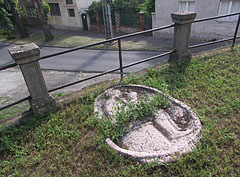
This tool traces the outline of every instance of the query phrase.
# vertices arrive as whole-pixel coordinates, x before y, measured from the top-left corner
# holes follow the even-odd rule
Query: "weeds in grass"
[[[122,137],[126,131],[130,126],[132,124],[137,121],[142,121],[147,117],[154,117],[154,115],[157,111],[159,109],[165,109],[169,107],[170,106],[170,102],[167,96],[157,93],[157,95],[151,98],[150,99],[148,95],[144,95],[138,98],[136,103],[132,102],[127,102],[129,103],[125,104],[116,105],[115,109],[116,115],[113,117],[107,117],[98,121],[98,128],[99,134],[105,138],[109,138],[117,143],[120,137]]]
[[[10,118],[14,116],[15,116],[21,112],[29,109],[29,106],[27,102],[26,101],[22,103],[11,107],[0,111],[0,121],[3,120]],[[0,106],[3,106],[11,103],[15,100],[13,98],[7,97],[0,97]]]
[[[137,84],[143,84],[154,87],[167,93],[173,97],[189,105],[198,115],[203,125],[201,141],[195,150],[172,163],[167,164],[164,166],[158,166],[143,164],[124,158],[109,148],[104,141],[104,137],[100,137],[98,133],[98,121],[94,118],[93,111],[93,102],[98,93],[92,92],[90,98],[83,98],[55,113],[48,116],[32,119],[24,125],[16,127],[5,127],[0,133],[0,176],[240,176],[240,92],[240,49],[213,57],[209,57],[193,59],[191,63],[179,69],[177,65],[165,66],[157,70],[149,70],[149,72],[139,77],[135,76],[128,80],[128,83]]]

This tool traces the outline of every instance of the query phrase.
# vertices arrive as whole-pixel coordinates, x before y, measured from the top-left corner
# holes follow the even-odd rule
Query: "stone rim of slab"
[[[169,96],[168,97],[173,106],[178,106],[186,111],[191,120],[194,125],[194,127],[192,131],[188,134],[187,134],[183,137],[186,141],[187,146],[179,147],[181,148],[176,150],[178,151],[171,150],[167,151],[166,150],[162,151],[150,152],[139,152],[131,150],[125,149],[119,146],[110,139],[108,137],[105,141],[109,146],[124,156],[128,157],[132,159],[140,161],[141,163],[152,162],[156,162],[160,164],[164,164],[168,162],[170,162],[182,155],[191,152],[195,148],[201,137],[201,128],[202,126],[200,121],[196,114],[185,104],[182,102]],[[104,91],[104,92],[97,97],[94,103],[94,113],[98,115],[98,118],[102,119],[103,117],[102,105],[101,98],[107,93],[115,89],[121,88],[140,89],[149,90],[149,93],[159,93],[163,95],[165,95],[164,93],[154,88],[146,86],[140,85],[118,85]],[[144,123],[147,124],[149,123]]]

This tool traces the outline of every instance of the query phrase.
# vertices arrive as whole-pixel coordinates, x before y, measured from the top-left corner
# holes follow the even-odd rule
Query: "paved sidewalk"
[[[151,36],[138,35],[133,37],[122,39],[125,41],[130,41],[132,42],[150,44],[159,45],[164,48],[169,48],[170,50],[173,46],[173,39],[163,38],[158,38]],[[75,36],[83,36],[93,38],[101,38],[105,39],[105,34],[103,33],[98,32],[94,31],[87,31],[65,30],[61,30],[51,29],[52,33],[55,34],[63,34]],[[229,45],[229,43],[225,42],[221,43],[215,44],[214,45],[210,45],[193,49],[192,50],[193,53],[197,53],[203,51],[205,51]],[[42,33],[42,29],[40,28],[29,28],[29,32],[32,33]],[[194,45],[202,43],[204,43],[203,41],[195,40],[191,40],[190,43],[190,45]],[[122,33],[114,33],[114,37],[125,35]],[[240,40],[236,41],[239,42],[239,41]]]
[[[173,42],[173,40],[172,39],[156,38],[155,38],[151,36],[138,35],[133,37],[122,39],[125,41],[139,42],[147,44],[155,44],[168,48],[172,48]],[[104,33],[102,33],[94,31],[81,31],[71,30],[73,31],[67,30],[61,30],[51,29],[52,33],[55,34],[62,34],[76,36],[82,36],[94,38],[101,38],[105,39],[105,37],[106,37]],[[42,32],[41,28],[29,28],[29,32],[32,33],[42,33]],[[114,37],[120,36],[126,34],[120,33],[114,33]]]
[[[19,67],[13,67],[15,68],[8,69],[0,72],[0,85],[3,87],[0,87],[0,98],[2,98],[7,97],[12,99],[15,100],[22,98],[29,95],[26,84],[25,85],[24,79],[20,70]],[[43,75],[48,89],[52,89],[62,85],[70,83],[89,77],[96,75],[98,73],[90,73],[74,72],[52,71],[43,70]],[[88,85],[90,85],[107,80],[111,80],[117,78],[121,77],[120,76],[119,74],[108,74],[104,76],[103,76],[87,81],[68,87],[59,90],[52,93],[50,94],[55,94],[59,93],[66,94],[70,93],[74,91],[80,90]],[[0,104],[1,106],[1,102],[0,100]]]

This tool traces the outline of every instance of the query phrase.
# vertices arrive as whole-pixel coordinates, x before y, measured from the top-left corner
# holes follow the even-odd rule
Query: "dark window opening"
[[[59,9],[59,4],[57,3],[49,3],[50,9],[50,14],[53,16],[61,16],[60,7]]]
[[[66,0],[66,4],[73,4],[73,1],[71,0]]]
[[[74,9],[68,9],[69,15],[69,17],[75,17],[75,14]]]

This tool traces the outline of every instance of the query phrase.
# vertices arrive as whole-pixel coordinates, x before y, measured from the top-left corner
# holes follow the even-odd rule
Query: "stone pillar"
[[[91,30],[90,17],[89,13],[86,13],[87,20],[88,30],[90,31]]]
[[[100,32],[101,32],[101,25],[100,21],[99,12],[98,11],[94,12],[96,13],[96,23],[97,31]]]
[[[115,20],[116,28],[116,32],[119,33],[120,31],[120,23],[121,25],[120,18],[120,12],[119,11],[115,11]]]
[[[35,115],[40,115],[44,113],[48,112],[52,110],[56,107],[56,104],[54,100],[51,96],[49,96],[48,92],[43,76],[38,60],[40,57],[40,49],[35,43],[31,43],[26,45],[16,46],[8,49],[10,54],[17,64],[19,65],[25,81],[30,94],[31,98],[29,102],[32,110]]]
[[[139,31],[144,31],[144,12],[140,12],[138,13],[139,17]]]
[[[156,13],[154,12],[151,13],[152,17],[152,28],[155,28],[157,26],[155,25],[156,19]],[[153,36],[156,37],[155,34],[155,32],[152,32]]]
[[[190,12],[180,12],[182,13],[176,12],[178,13],[173,13],[171,14],[172,20],[175,24],[174,31],[174,37],[173,50],[177,52],[175,53],[170,55],[169,61],[177,61],[178,63],[182,63],[186,62],[191,61],[192,55],[189,49],[189,45],[191,32],[191,26],[196,16],[196,13]]]
[[[156,14],[157,13],[153,12],[151,13],[152,17],[152,28],[153,28],[157,27],[155,26]]]

